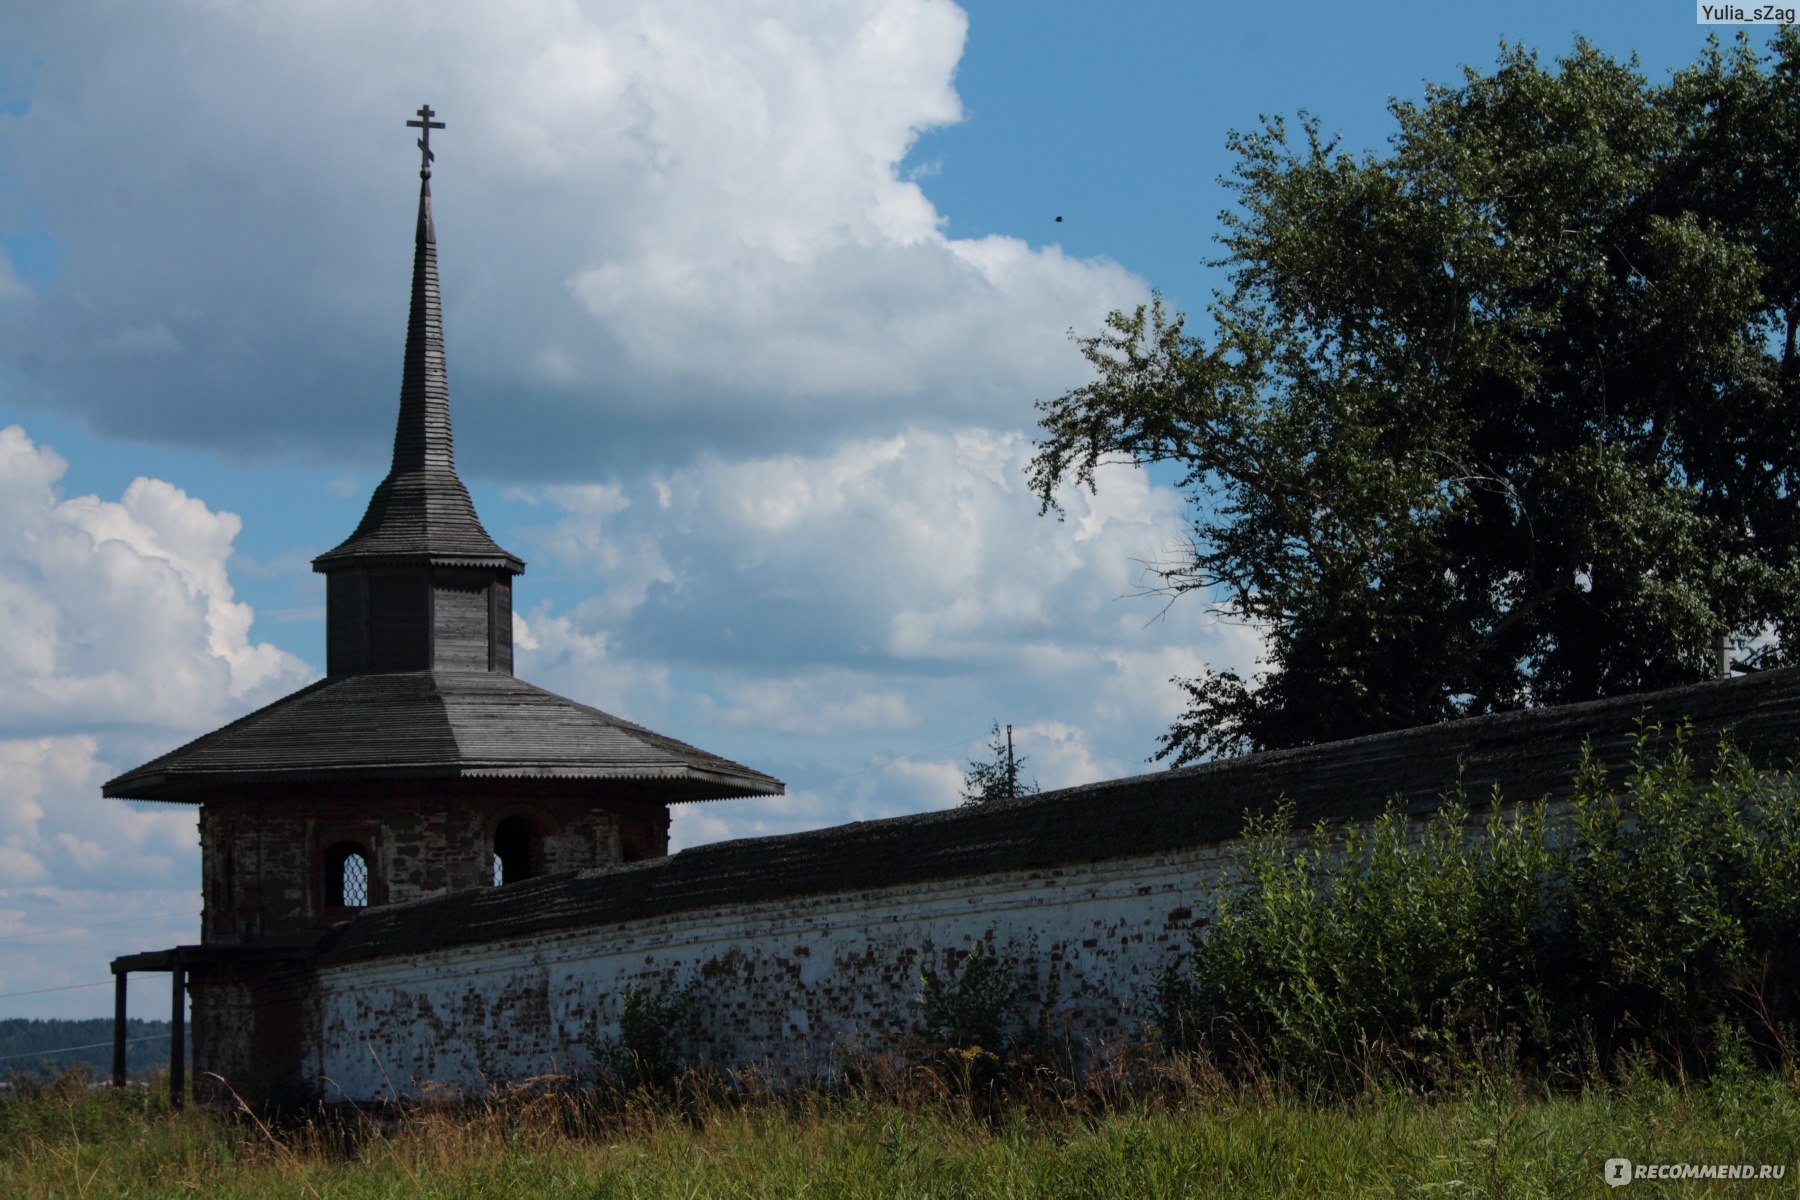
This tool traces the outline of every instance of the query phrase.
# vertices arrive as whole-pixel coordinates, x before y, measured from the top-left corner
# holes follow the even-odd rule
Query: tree
[[[1188,548],[1154,569],[1156,590],[1205,593],[1219,612],[1264,631],[1267,668],[1251,679],[1225,668],[1178,682],[1190,701],[1153,756],[1181,764],[1212,754],[1284,747],[1538,704],[1562,703],[1698,680],[1713,672],[1715,637],[1729,634],[1754,668],[1785,663],[1800,600],[1800,517],[1795,504],[1800,408],[1800,34],[1784,26],[1764,60],[1742,39],[1727,52],[1715,45],[1660,87],[1583,42],[1549,70],[1531,52],[1503,46],[1495,71],[1390,107],[1398,127],[1385,154],[1342,154],[1311,117],[1231,136],[1237,206],[1222,217],[1227,287],[1214,294],[1211,341],[1192,335],[1160,302],[1111,315],[1099,335],[1078,339],[1096,378],[1040,407],[1041,436],[1029,470],[1044,512],[1064,481],[1092,487],[1101,462],[1174,463],[1194,507]]]
[[[991,758],[986,761],[971,761],[964,777],[962,806],[972,806],[1038,793],[1040,789],[1035,780],[1021,784],[1019,773],[1028,756],[1014,756],[1012,744],[1012,728],[1008,724],[1003,735],[999,723],[994,722],[989,747]]]

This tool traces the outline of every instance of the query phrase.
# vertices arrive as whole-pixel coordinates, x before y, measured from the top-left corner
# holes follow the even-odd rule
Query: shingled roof
[[[415,239],[415,257],[400,406],[390,472],[375,490],[361,523],[347,540],[314,560],[314,570],[326,571],[358,563],[427,560],[444,565],[495,567],[517,574],[525,569],[522,561],[497,545],[480,522],[468,493],[455,469],[438,279],[437,256],[428,169],[422,175]]]
[[[1761,768],[1788,770],[1800,755],[1800,668],[1588,703],[1484,717],[1287,751],[1264,753],[1056,791],[1008,802],[846,825],[806,833],[716,843],[626,867],[557,875],[363,912],[325,938],[320,961],[328,963],[516,937],[543,930],[605,925],[692,909],[1146,855],[1223,841],[1241,834],[1246,814],[1271,810],[1283,797],[1294,804],[1294,827],[1373,819],[1392,802],[1417,815],[1431,811],[1460,784],[1472,803],[1483,803],[1494,787],[1511,801],[1568,793],[1584,746],[1616,777],[1631,767],[1641,720],[1662,726],[1651,747],[1667,747],[1676,728],[1691,723],[1688,750],[1702,770],[1709,766],[1720,737],[1727,736]]]
[[[781,781],[594,708],[573,702],[504,673],[418,672],[351,676],[321,681],[105,783],[106,797],[199,802],[220,791],[257,784],[375,778],[487,778],[591,780],[651,786],[658,800],[675,801],[781,794]]]
[[[214,731],[104,784],[106,797],[191,802],[258,785],[379,779],[549,779],[605,783],[607,793],[670,802],[782,794],[783,784],[767,775],[512,677],[509,639],[502,657],[489,650],[488,669],[364,670],[367,660]],[[502,577],[523,571],[523,564],[488,537],[454,468],[430,181],[429,110],[421,109],[421,180],[404,375],[391,472],[377,488],[360,525],[347,541],[314,561],[314,569],[354,577],[362,567],[401,564],[387,572],[422,602],[398,609],[406,638],[424,647],[440,636],[479,641],[482,624],[478,601],[474,636],[433,625],[431,591],[438,566],[486,568]],[[486,633],[511,627],[510,589],[489,590]],[[350,588],[342,598],[328,590],[327,607],[345,604],[345,626],[368,620],[363,593]],[[369,630],[368,639],[396,637],[391,610],[385,628]]]

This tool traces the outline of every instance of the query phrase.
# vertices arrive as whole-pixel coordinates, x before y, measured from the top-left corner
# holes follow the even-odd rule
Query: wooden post
[[[1012,727],[1010,722],[1006,728],[1007,738],[1007,782],[1009,799],[1016,799],[1017,795],[1016,782],[1016,766],[1014,757]]]
[[[171,960],[172,995],[171,1006],[170,1059],[170,1103],[172,1108],[182,1108],[185,1096],[185,968],[178,954],[172,954]]]
[[[128,972],[116,972],[115,977],[115,992],[112,1067],[113,1086],[123,1088],[126,1084],[127,1004]]]

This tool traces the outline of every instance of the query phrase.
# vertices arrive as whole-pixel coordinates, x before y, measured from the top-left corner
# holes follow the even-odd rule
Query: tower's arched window
[[[356,908],[368,906],[370,880],[369,859],[366,849],[356,842],[341,842],[332,846],[326,853],[324,865],[324,900],[327,907],[341,907]]]
[[[529,877],[532,871],[536,837],[529,823],[523,818],[515,815],[504,818],[496,827],[494,835],[493,880],[495,886],[515,882]]]

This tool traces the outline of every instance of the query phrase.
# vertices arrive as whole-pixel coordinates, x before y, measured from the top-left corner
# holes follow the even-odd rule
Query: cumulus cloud
[[[970,427],[947,431],[913,427],[889,437],[850,440],[822,453],[700,460],[585,489],[544,489],[533,497],[555,519],[523,532],[528,554],[548,553],[567,578],[591,580],[591,596],[562,610],[543,602],[519,624],[519,673],[581,699],[601,694],[615,711],[730,755],[739,746],[755,751],[754,765],[787,778],[794,796],[680,810],[675,834],[683,844],[918,811],[955,804],[968,761],[984,757],[989,724],[1011,722],[1030,771],[1047,788],[1147,770],[1144,756],[1184,703],[1170,676],[1198,674],[1203,665],[1250,668],[1259,642],[1242,627],[1214,618],[1199,597],[1164,608],[1161,599],[1139,596],[1143,562],[1162,560],[1181,542],[1187,520],[1183,497],[1127,467],[1104,469],[1097,494],[1067,493],[1065,521],[1042,518],[1024,480],[1032,443],[1022,434]],[[959,727],[967,734],[936,746]]]
[[[848,732],[907,730],[916,727],[920,720],[903,695],[893,688],[869,688],[867,682],[843,671],[805,677],[749,681],[725,686],[723,704],[708,704],[717,723],[727,728],[756,729],[779,733],[831,736]]]
[[[225,566],[241,522],[163,481],[139,477],[117,502],[90,496],[62,499],[55,489],[68,464],[50,448],[36,446],[18,425],[0,430],[0,618],[9,634],[0,644],[0,713],[11,730],[146,725],[195,733],[303,683],[311,674],[300,660],[269,643],[250,640],[251,608],[235,599]]]
[[[1079,379],[1082,365],[1063,335],[1143,296],[1144,284],[1119,266],[1002,236],[957,239],[903,164],[920,133],[962,119],[954,82],[968,19],[950,0],[849,0],[824,6],[729,0],[669,6],[527,0],[505,6],[335,5],[282,0],[262,5],[133,6],[97,23],[78,6],[36,6],[10,33],[41,61],[24,113],[0,118],[18,219],[54,211],[60,266],[23,319],[0,328],[0,356],[43,383],[43,394],[115,431],[194,444],[302,448],[340,460],[347,445],[378,448],[398,367],[411,232],[408,134],[400,124],[425,90],[446,122],[435,183],[451,365],[461,427],[482,447],[477,465],[521,477],[590,477],[595,461],[681,461],[722,437],[746,449],[822,444],[891,427],[897,402],[917,421],[996,423]]]
[[[874,820],[953,807],[959,802],[962,783],[961,767],[955,762],[880,757],[868,768],[824,780],[816,787],[791,788],[788,795],[713,803],[683,804],[672,810],[670,846],[672,852],[720,840],[798,832],[855,821]]]
[[[138,477],[117,500],[58,493],[68,463],[17,426],[0,429],[0,678],[0,903],[0,989],[55,986],[103,977],[108,958],[131,949],[193,941],[197,929],[199,869],[195,809],[185,805],[125,803],[100,797],[103,780],[309,681],[311,671],[291,654],[251,636],[253,612],[235,597],[227,566],[241,522],[164,481]]]
[[[777,455],[729,462],[711,457],[637,485],[655,500],[654,521],[629,522],[634,507],[620,508],[590,548],[596,562],[655,559],[659,578],[646,585],[630,571],[617,586],[597,567],[600,581],[627,589],[628,618],[613,625],[622,648],[671,660],[731,664],[843,666],[910,664],[929,673],[986,671],[1001,663],[1029,668],[1040,645],[1090,664],[1089,649],[1131,644],[1158,607],[1120,602],[1138,588],[1139,562],[1161,557],[1182,532],[1183,502],[1178,495],[1123,467],[1108,473],[1097,495],[1071,494],[1068,522],[1040,518],[1023,476],[1032,443],[1022,434],[975,428],[948,431],[914,427],[891,437],[846,442],[825,453]],[[589,515],[572,510],[561,524],[593,528]],[[551,537],[566,545],[579,537],[558,527]]]
[[[53,876],[65,885],[80,881],[107,889],[165,881],[173,869],[197,864],[194,809],[184,806],[127,804],[101,798],[98,790],[113,768],[99,757],[99,738],[90,733],[0,741],[0,777],[6,784],[0,812],[0,877],[11,884],[40,882]]]
[[[44,996],[20,996],[5,1011],[53,1012],[59,1015],[101,1015],[111,1006],[105,965],[118,954],[194,941],[199,924],[198,855],[195,810],[187,806],[131,804],[101,799],[98,787],[121,764],[101,758],[103,737],[86,734],[0,739],[0,970],[0,993],[75,986],[46,1005]],[[145,747],[128,743],[128,754]]]

